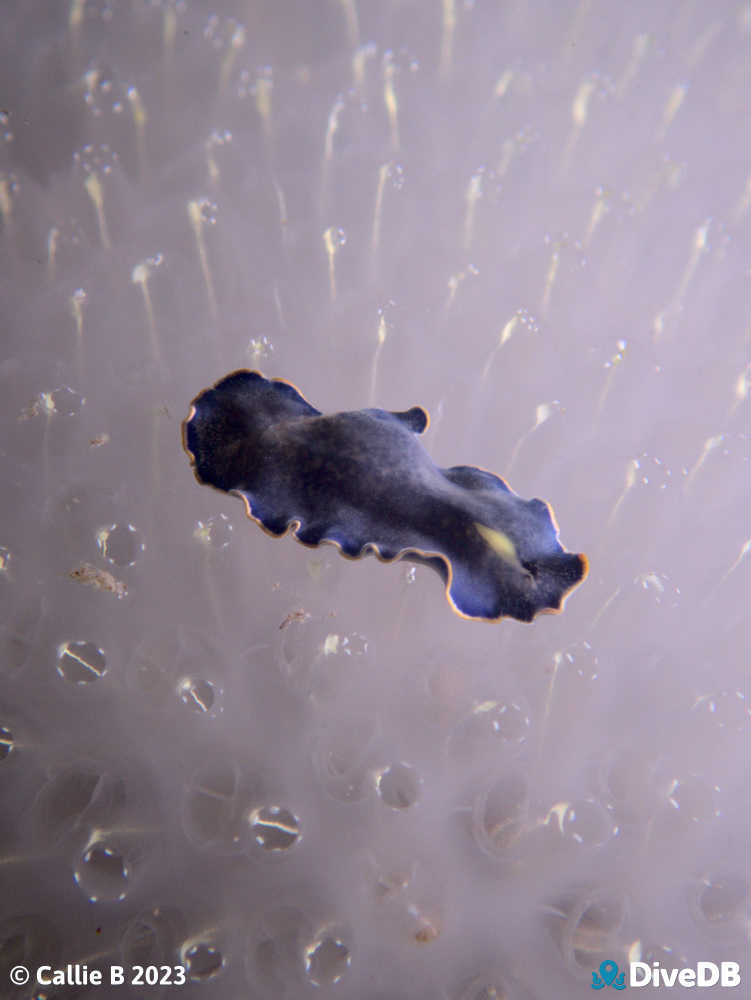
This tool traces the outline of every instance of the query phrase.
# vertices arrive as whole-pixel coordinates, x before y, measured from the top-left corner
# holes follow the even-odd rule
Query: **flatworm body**
[[[462,617],[494,621],[507,616],[529,623],[539,613],[560,611],[567,593],[586,577],[587,557],[567,552],[558,542],[558,530],[550,507],[540,499],[523,500],[499,476],[472,466],[436,467],[418,439],[429,423],[428,413],[419,406],[399,413],[370,409],[325,415],[309,404],[291,383],[278,379],[268,380],[256,371],[236,371],[196,396],[183,427],[183,441],[198,482],[244,498],[247,515],[276,537],[291,529],[295,538],[309,547],[332,542],[347,556],[355,559],[371,552],[385,562],[403,558],[433,567],[443,579],[451,607]]]

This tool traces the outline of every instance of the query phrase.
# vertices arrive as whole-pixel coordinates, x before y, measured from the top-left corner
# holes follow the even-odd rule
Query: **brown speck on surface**
[[[110,593],[121,599],[127,595],[127,585],[116,578],[109,572],[88,563],[84,563],[70,570],[68,575],[70,579],[104,592]]]
[[[282,630],[294,621],[302,623],[310,619],[311,615],[303,609],[297,609],[290,612],[281,623],[278,630]]]
[[[438,936],[438,931],[436,927],[428,924],[418,930],[415,935],[415,941],[421,944],[433,942]]]
[[[90,439],[89,443],[90,447],[100,447],[110,442],[110,436],[107,432],[102,434]]]

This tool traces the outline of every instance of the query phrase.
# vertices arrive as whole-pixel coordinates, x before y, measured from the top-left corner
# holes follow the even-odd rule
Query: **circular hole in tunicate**
[[[672,609],[676,608],[680,605],[681,593],[679,588],[672,583],[667,575],[653,572],[644,572],[634,579],[634,584],[647,604]]]
[[[0,762],[1,762],[8,758],[14,748],[14,738],[10,729],[5,726],[0,725]]]
[[[245,948],[245,963],[246,973],[252,985],[258,987],[258,996],[285,997],[295,994],[295,990],[290,991],[292,980],[299,984],[304,958],[301,946],[310,939],[309,925],[300,911],[292,907],[284,906],[277,909],[258,913],[253,922]]]
[[[70,641],[62,643],[58,648],[57,671],[62,678],[70,683],[81,685],[90,683],[101,678],[106,673],[106,659],[104,651],[93,643],[86,641]]]
[[[43,917],[33,914],[25,914],[0,921],[0,977],[3,984],[7,984],[11,968],[21,965],[32,969],[43,962],[57,964],[60,952],[58,934],[51,924]],[[11,992],[9,996],[41,996],[41,993]]]
[[[249,825],[254,842],[265,851],[278,852],[287,850],[296,844],[300,839],[300,821],[289,809],[275,805],[256,808],[249,815]]]
[[[193,531],[193,537],[201,544],[210,549],[223,550],[228,548],[232,540],[233,525],[226,514],[218,514],[210,517],[203,521],[197,521]]]
[[[183,678],[178,685],[178,692],[181,702],[189,708],[200,714],[209,712],[215,704],[215,690],[212,683],[204,679]]]
[[[649,945],[642,950],[641,960],[649,965],[656,963],[662,968],[666,969],[668,972],[674,969],[682,969],[689,965],[689,961],[687,956],[677,952],[671,947],[667,945]]]
[[[21,671],[29,662],[36,648],[44,613],[44,605],[41,597],[37,595],[20,600],[18,609],[11,612],[6,623],[0,630],[0,676],[8,676]],[[3,603],[2,612],[6,612],[8,601]]]
[[[616,809],[618,814],[631,818],[646,814],[652,806],[654,784],[653,779],[654,763],[647,757],[636,751],[629,750],[612,757],[603,765],[600,777],[603,795],[606,801]]]
[[[286,679],[294,681],[309,667],[315,656],[315,648],[314,644],[317,630],[311,627],[312,621],[311,616],[302,611],[289,614],[279,627],[279,639],[277,651],[277,658],[279,667]]]
[[[530,723],[529,717],[525,709],[519,702],[511,700],[501,700],[481,703],[473,709],[473,714],[478,721],[482,717],[482,723],[492,736],[507,742],[520,743],[526,739]]]
[[[357,720],[344,720],[331,732],[325,733],[313,758],[318,778],[332,797],[340,801],[353,802],[362,799],[369,791],[368,760],[377,727],[374,719],[363,719]]]
[[[530,726],[530,718],[525,706],[519,701],[512,699],[487,699],[475,704],[470,713],[459,722],[449,738],[450,751],[455,757],[470,758],[489,750],[493,750],[500,744],[521,744],[527,739]]]
[[[137,560],[145,549],[145,543],[141,533],[133,524],[113,524],[99,529],[96,535],[97,546],[101,555],[114,565],[121,566],[132,566]]]
[[[570,710],[573,704],[580,704],[590,698],[594,692],[600,677],[600,669],[599,658],[588,641],[576,642],[564,650],[554,653],[553,658],[554,669],[553,696],[555,702],[562,703],[562,708]]]
[[[84,849],[74,869],[74,879],[81,889],[92,902],[109,901],[121,901],[127,894],[132,874],[129,863],[119,848],[105,840],[99,840],[91,843]]]
[[[218,975],[225,968],[225,961],[220,950],[215,946],[204,942],[193,944],[181,954],[188,978],[192,981],[206,981]]]
[[[121,949],[124,957],[134,964],[148,965],[163,958],[162,950],[159,946],[158,929],[152,921],[139,917],[130,922],[122,938]]]
[[[211,846],[222,843],[231,848],[232,836],[230,830],[234,813],[234,800],[212,795],[197,789],[190,792],[185,808],[185,817],[188,834],[192,840],[201,846]]]
[[[376,785],[379,793],[383,801],[392,808],[401,810],[411,807],[418,799],[421,780],[413,767],[405,763],[394,763],[378,774]]]
[[[128,924],[121,938],[120,950],[124,964],[145,966],[169,963],[177,950],[176,946],[181,936],[182,918],[178,912],[163,906],[137,914]]]
[[[710,784],[697,775],[688,775],[681,778],[675,778],[669,782],[666,796],[669,815],[676,823],[688,825],[703,824],[720,814],[717,805],[719,788]]]
[[[225,663],[223,655],[209,639],[199,632],[182,627],[167,632],[155,634],[140,644],[128,668],[128,677],[145,707],[167,710],[179,701],[199,714],[213,715],[218,712],[222,694],[221,679],[224,675]],[[212,679],[206,679],[206,672]]]
[[[33,806],[35,828],[40,835],[48,839],[59,840],[81,826],[91,815],[91,810],[96,808],[100,819],[112,817],[126,802],[126,790],[124,781],[120,778],[107,778],[94,763],[84,764],[72,766],[52,776],[39,792]]]
[[[520,773],[510,773],[495,781],[486,792],[476,800],[473,810],[473,827],[475,838],[482,850],[491,855],[497,855],[511,848],[523,834],[526,826],[528,803],[528,789],[526,780]]]
[[[199,771],[192,776],[186,788],[183,811],[183,815],[186,832],[191,841],[199,846],[231,853],[241,848],[241,836],[242,812],[238,804],[239,777],[234,765],[222,762],[217,762]]]
[[[275,656],[278,667],[286,682],[294,689],[318,700],[329,700],[337,696],[354,676],[357,669],[364,670],[364,665],[371,654],[368,639],[359,633],[341,634],[330,630],[330,622],[314,618],[301,607],[291,611],[279,625]]]
[[[696,899],[696,911],[699,918],[714,926],[725,924],[738,918],[748,905],[750,894],[748,883],[741,876],[726,875],[703,878],[699,887]]]
[[[41,391],[22,413],[22,420],[40,416],[52,417],[57,416],[77,416],[87,401],[80,393],[68,386],[63,386],[54,390],[48,391]]]
[[[590,847],[602,845],[619,832],[617,828],[613,823],[606,809],[598,801],[591,799],[584,799],[576,802],[567,804],[560,817],[560,833],[565,839],[581,845]]]
[[[626,915],[625,901],[621,898],[603,891],[596,890],[576,900],[570,907],[564,906],[564,911],[566,915],[561,944],[564,958],[576,968],[590,971],[595,968],[600,959],[608,957],[613,948],[614,937],[622,928]]]
[[[343,634],[328,632],[318,644],[318,649],[311,663],[310,675],[307,684],[307,693],[317,700],[329,700],[337,696],[354,677],[356,669],[363,669],[362,664],[368,656],[369,644],[366,637],[358,633]]]
[[[339,937],[333,934],[325,933],[318,937],[306,947],[304,961],[306,974],[312,983],[319,986],[331,985],[339,982],[351,965],[351,957],[349,949]]]
[[[723,730],[729,732],[742,732],[749,729],[751,722],[751,706],[742,691],[737,690],[723,690],[716,693],[699,696],[694,703],[693,710],[697,717],[704,720],[707,726],[714,730]]]

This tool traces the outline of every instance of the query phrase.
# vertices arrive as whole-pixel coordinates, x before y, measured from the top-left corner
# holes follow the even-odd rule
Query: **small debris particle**
[[[109,572],[88,563],[83,563],[69,571],[69,578],[85,585],[91,586],[98,590],[113,594],[119,599],[127,595],[127,587],[125,583],[117,579]]]
[[[307,621],[310,619],[311,615],[303,609],[297,609],[289,613],[281,623],[278,630],[283,630],[294,621],[302,623]]]
[[[437,929],[431,925],[426,925],[416,932],[415,937],[416,942],[422,944],[431,942],[437,938],[439,933]]]

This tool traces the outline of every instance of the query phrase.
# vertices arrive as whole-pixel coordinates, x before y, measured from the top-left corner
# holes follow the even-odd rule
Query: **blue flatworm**
[[[292,384],[282,379],[267,379],[258,372],[241,370],[227,376],[195,398],[183,427],[183,442],[198,481],[243,498],[248,516],[277,538],[291,529],[294,537],[308,547],[330,542],[351,559],[373,553],[383,561],[405,559],[433,567],[444,581],[447,599],[454,611],[465,618],[495,621],[507,616],[529,623],[539,613],[560,612],[566,595],[587,576],[586,556],[567,552],[558,542],[558,530],[551,508],[540,499],[520,499],[499,476],[472,466],[437,467],[417,437],[428,427],[429,415],[421,406],[398,412],[369,409],[325,415],[310,405]]]

